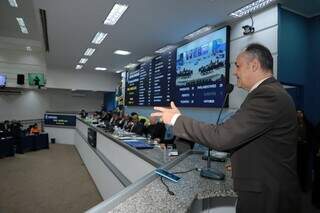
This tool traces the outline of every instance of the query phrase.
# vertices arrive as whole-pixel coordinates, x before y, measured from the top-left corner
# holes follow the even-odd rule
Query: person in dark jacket
[[[150,137],[150,138],[159,142],[160,143],[164,143],[164,139],[166,128],[165,129],[165,124],[162,122],[158,121],[158,118],[156,117],[152,117],[152,115],[149,119],[150,124],[146,129],[146,134],[151,136]]]
[[[139,120],[138,116],[134,115],[133,118],[133,125],[131,129],[131,132],[136,133],[138,135],[143,135],[144,131],[145,133],[145,129],[144,122],[145,124],[145,119],[143,119]]]
[[[237,192],[238,197],[236,209],[236,213],[300,213],[300,200],[301,194],[297,174],[297,152],[298,126],[295,106],[291,97],[277,80],[273,76],[273,58],[271,52],[261,44],[251,44],[242,52],[236,58],[234,74],[237,80],[237,86],[248,91],[249,93],[237,112],[222,124],[216,125],[199,122],[182,114],[172,101],[170,108],[160,107],[155,107],[156,112],[150,115],[155,116],[161,116],[165,123],[173,125],[174,134],[178,137],[207,146],[219,151],[232,151],[231,159],[234,190]]]

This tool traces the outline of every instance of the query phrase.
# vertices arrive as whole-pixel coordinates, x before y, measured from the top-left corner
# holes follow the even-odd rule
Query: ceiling
[[[61,0],[16,0],[19,8],[11,8],[7,0],[1,0],[0,5],[0,37],[8,37],[15,39],[42,41],[39,13],[39,8],[46,10],[50,51],[45,53],[47,66],[50,69],[74,69],[87,47],[96,48],[95,52],[89,59],[81,71],[89,71],[98,66],[107,68],[109,72],[122,69],[124,65],[134,62],[147,55],[153,55],[154,51],[168,44],[176,43],[182,40],[184,36],[207,24],[214,25],[231,20],[229,13],[251,2],[252,0],[132,0]],[[283,0],[279,1],[289,8],[307,16],[313,16],[320,13],[320,0],[301,1],[297,0]],[[114,26],[103,25],[103,21],[116,2],[130,5],[126,12]],[[109,33],[100,46],[91,43],[92,37],[99,31]],[[23,17],[30,34],[22,34],[18,27],[15,17]],[[128,56],[123,56],[112,54],[116,49],[127,50],[133,53]]]

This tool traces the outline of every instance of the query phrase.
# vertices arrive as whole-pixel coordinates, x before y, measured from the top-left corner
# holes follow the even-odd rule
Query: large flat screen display
[[[125,105],[129,106],[165,106],[169,105],[170,101],[175,99],[174,97],[173,90],[175,78],[175,62],[176,54],[175,50],[171,51],[168,51],[157,56],[150,61],[141,64],[136,70],[130,71],[126,73]]]
[[[44,123],[45,125],[62,126],[76,126],[76,116],[74,115],[70,115],[52,114],[47,114],[47,112],[44,116]]]
[[[223,28],[177,48],[177,51],[175,89],[175,101],[178,106],[211,107],[220,107],[224,99],[225,87],[228,79],[229,43],[228,28]]]
[[[5,87],[6,85],[6,75],[5,74],[1,74],[0,72],[0,87]]]
[[[188,107],[220,107],[224,99],[225,90],[225,86],[228,81],[229,73],[229,27],[226,27],[210,33],[175,49],[156,56],[150,61],[142,64],[135,70],[126,72],[125,104],[128,106],[168,106],[170,101],[174,101],[177,106]]]

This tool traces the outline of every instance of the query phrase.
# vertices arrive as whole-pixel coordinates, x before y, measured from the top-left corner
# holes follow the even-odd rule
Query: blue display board
[[[6,85],[6,75],[5,74],[1,74],[0,72],[0,87],[5,87]]]
[[[62,126],[68,126],[72,127],[76,126],[76,116],[74,115],[67,115],[57,114],[53,114],[49,113],[51,114],[45,114],[44,117],[44,123],[45,125]]]
[[[225,86],[229,79],[229,59],[230,27],[226,27],[217,30],[177,48],[177,49],[160,54],[147,63],[142,63],[136,70],[127,72],[126,76],[125,105],[130,106],[168,106],[170,101],[174,101],[177,106],[188,107],[220,107],[224,99],[225,91]]]

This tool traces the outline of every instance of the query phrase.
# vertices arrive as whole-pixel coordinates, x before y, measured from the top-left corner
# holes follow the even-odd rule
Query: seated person
[[[128,115],[124,115],[121,119],[120,121],[119,119],[118,126],[119,127],[124,129],[124,128],[127,124],[129,121],[129,116]]]
[[[99,120],[101,115],[99,111],[95,111],[93,114],[93,118],[96,120]]]
[[[111,112],[107,112],[103,111],[101,114],[100,121],[107,122],[109,122],[112,116]]]
[[[11,129],[12,134],[14,138],[19,138],[22,134],[22,128],[21,130],[22,126],[21,123],[17,121],[13,121],[15,122],[12,122]]]
[[[112,117],[113,118],[111,118],[109,123],[111,124],[109,125],[116,126],[117,126],[120,120],[121,120],[120,113],[116,112],[113,112]]]
[[[80,117],[84,119],[85,118],[86,118],[88,114],[84,109],[80,109],[82,110],[79,112]]]
[[[156,140],[160,143],[164,143],[164,139],[166,130],[165,125],[163,122],[159,122],[157,117],[152,117],[152,115],[149,119],[150,124],[146,129],[146,135],[150,135],[151,137],[151,139]]]
[[[128,120],[123,126],[123,129],[129,132],[130,132],[134,124],[133,122],[133,118],[130,116],[129,115]]]
[[[36,135],[40,134],[40,129],[37,124],[36,122],[32,127],[30,131],[31,136],[32,135]]]
[[[145,130],[145,125],[144,127],[145,120],[143,119],[140,120],[140,122],[138,116],[134,115],[136,116],[133,116],[133,125],[131,129],[131,133],[132,132],[138,135],[143,135],[143,134]]]

